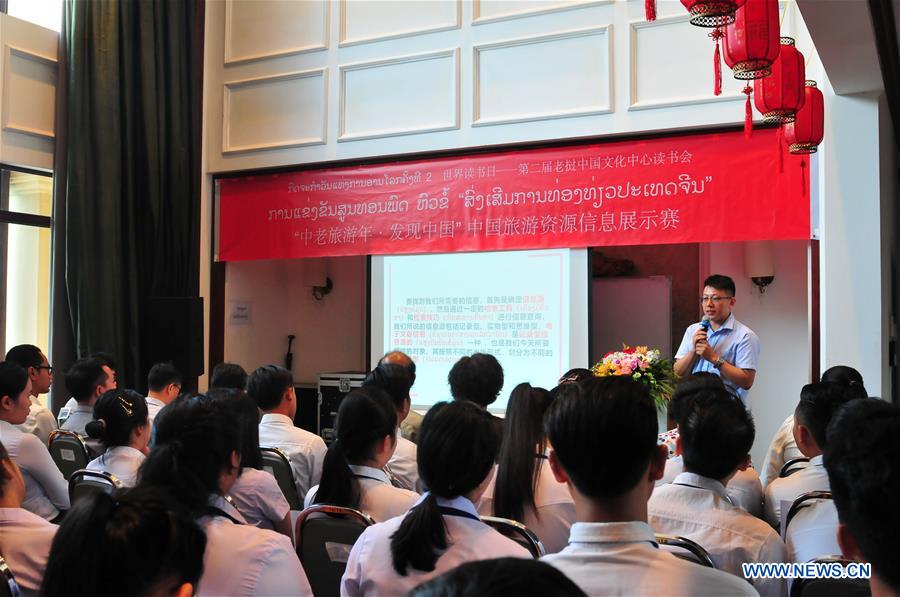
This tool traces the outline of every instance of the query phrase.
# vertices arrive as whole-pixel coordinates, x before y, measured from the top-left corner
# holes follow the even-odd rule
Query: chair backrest
[[[480,516],[482,521],[506,537],[525,547],[531,554],[533,558],[538,559],[545,554],[545,550],[539,538],[523,524],[514,520],[504,518],[489,516]]]
[[[1,555],[0,558],[0,597],[21,597],[21,592],[12,572]]]
[[[107,472],[82,469],[74,472],[69,479],[69,491],[70,503],[73,505],[79,500],[91,495],[99,493],[105,493],[110,494],[115,490],[121,487],[121,482],[113,475]]]
[[[299,496],[296,486],[292,467],[286,454],[278,448],[272,447],[260,447],[263,463],[263,469],[274,476],[292,511],[303,509],[303,496]]]
[[[683,537],[660,534],[656,534],[656,540],[659,545],[671,548],[671,553],[677,557],[689,561],[711,568],[717,568],[707,550],[694,541]]]
[[[869,579],[853,578],[798,578],[793,580],[790,591],[790,597],[871,597],[871,591]],[[811,560],[815,563],[838,563],[844,567],[852,562],[839,556],[828,556]]]
[[[314,595],[318,597],[340,596],[340,580],[344,573],[351,548],[365,528],[376,522],[368,515],[356,509],[320,504],[316,504],[302,511],[297,520],[295,529],[296,551],[306,573]]]
[[[810,459],[807,457],[799,457],[786,461],[780,470],[779,477],[787,477],[807,467]]]
[[[784,527],[786,536],[788,527],[792,520],[801,509],[817,501],[824,500],[833,500],[831,491],[812,491],[803,494],[794,500],[787,514]]]
[[[85,468],[90,460],[88,448],[83,438],[76,433],[64,430],[54,430],[48,438],[48,447],[52,458],[64,476],[68,480],[75,471]]]

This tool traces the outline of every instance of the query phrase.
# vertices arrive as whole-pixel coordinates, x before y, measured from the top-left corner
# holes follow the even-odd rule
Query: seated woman
[[[86,466],[88,470],[110,473],[125,487],[133,487],[137,482],[137,473],[148,452],[147,446],[150,438],[150,427],[148,419],[148,409],[144,397],[132,390],[123,389],[105,391],[97,400],[93,408],[94,421],[88,422],[85,429],[89,437],[99,440],[106,450]]]
[[[344,506],[364,511],[378,522],[404,514],[416,503],[420,496],[412,491],[392,486],[390,479],[383,469],[393,455],[396,444],[397,411],[391,398],[385,391],[372,385],[352,391],[343,399],[338,410],[336,425],[336,439],[329,448],[325,456],[320,484],[311,488],[305,499],[305,507],[317,503]]]
[[[496,435],[492,416],[475,404],[462,401],[437,403],[426,414],[420,431],[417,458],[420,475],[429,490],[407,514],[366,528],[352,548],[342,580],[341,594],[345,596],[403,594],[419,584],[465,562],[502,557],[531,558],[528,551],[480,521],[474,505],[485,490],[498,449],[499,439]]]
[[[168,491],[200,524],[207,536],[207,545],[204,557],[204,571],[197,589],[197,595],[311,595],[309,583],[288,537],[275,532],[250,526],[226,497],[239,475],[241,456],[241,440],[238,422],[221,402],[204,395],[182,396],[162,410],[155,420],[155,443],[141,470],[139,486],[155,487]]]
[[[58,527],[42,518],[22,508],[22,504],[25,494],[25,483],[19,468],[10,458],[4,446],[0,442],[0,552],[11,570],[24,597],[38,594],[46,566],[51,544]]]
[[[493,486],[488,488],[479,505],[479,513],[515,520],[523,523],[541,539],[547,553],[556,553],[568,544],[570,528],[575,519],[575,505],[566,485],[555,480],[548,461],[549,446],[542,426],[543,416],[553,399],[547,390],[522,383],[514,388],[509,399],[506,415],[507,429],[515,429],[518,433],[506,433],[501,444],[497,470]],[[563,387],[558,391],[565,392],[567,388]]]
[[[291,538],[290,507],[274,476],[262,470],[262,457],[259,445],[258,426],[259,412],[255,402],[242,390],[221,388],[210,390],[209,395],[222,402],[239,424],[242,443],[240,472],[238,477],[228,494],[233,504],[249,524],[264,529],[274,530]]]
[[[203,531],[188,515],[163,492],[146,488],[124,490],[114,497],[101,493],[79,501],[66,516],[54,540],[41,592],[45,597],[84,597],[111,594],[123,597],[160,596],[188,597],[193,594],[203,570],[203,557],[206,541]]]

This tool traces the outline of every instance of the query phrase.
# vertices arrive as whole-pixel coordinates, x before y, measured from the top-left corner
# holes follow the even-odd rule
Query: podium
[[[355,388],[360,388],[366,376],[366,372],[337,372],[333,373],[320,373],[318,380],[318,425],[317,434],[322,437],[326,444],[330,444],[335,439],[334,428],[338,409],[343,398]]]

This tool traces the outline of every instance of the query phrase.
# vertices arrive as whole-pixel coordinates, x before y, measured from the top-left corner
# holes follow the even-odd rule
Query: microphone
[[[708,331],[711,325],[710,318],[708,315],[704,315],[701,320],[700,323],[700,327],[706,331]]]

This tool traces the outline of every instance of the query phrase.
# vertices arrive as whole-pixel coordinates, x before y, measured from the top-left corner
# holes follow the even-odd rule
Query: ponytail
[[[324,503],[357,509],[359,506],[361,497],[358,483],[350,471],[343,444],[340,439],[336,439],[327,450],[323,464],[321,482],[311,502],[316,503]]]
[[[135,429],[148,423],[148,411],[145,398],[133,390],[125,389],[113,389],[105,392],[98,398],[93,408],[93,420],[86,425],[85,430],[89,437],[99,439],[106,447],[127,446],[131,441],[132,433]]]
[[[409,567],[424,572],[434,571],[439,555],[448,547],[446,528],[435,495],[428,492],[423,501],[409,511],[405,516],[398,529],[391,537],[390,545],[394,570],[402,576],[406,576]]]

